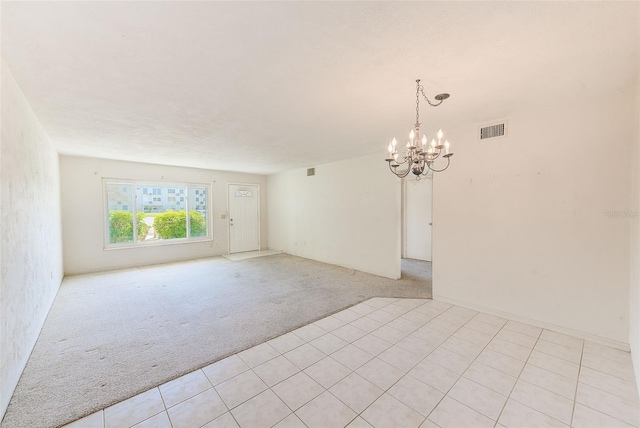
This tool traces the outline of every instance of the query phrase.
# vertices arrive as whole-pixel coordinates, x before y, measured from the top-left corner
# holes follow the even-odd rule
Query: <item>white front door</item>
[[[229,253],[233,253],[260,250],[259,233],[259,185],[241,185],[229,184]]]
[[[405,245],[404,249],[406,258],[431,261],[432,257],[431,251],[432,247],[432,225],[432,179],[428,178],[420,181],[410,180],[405,180],[404,205],[404,231]]]

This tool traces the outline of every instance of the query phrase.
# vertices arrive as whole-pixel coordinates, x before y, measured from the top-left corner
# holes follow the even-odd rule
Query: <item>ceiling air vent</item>
[[[315,168],[308,168],[307,171],[307,176],[314,176],[315,174]]]
[[[480,127],[479,132],[479,139],[483,140],[502,137],[506,137],[507,124],[506,121],[499,123],[491,125]]]

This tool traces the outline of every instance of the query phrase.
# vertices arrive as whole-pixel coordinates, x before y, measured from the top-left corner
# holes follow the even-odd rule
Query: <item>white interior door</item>
[[[259,186],[255,185],[241,185],[229,184],[229,253],[233,253],[260,250],[259,233]]]
[[[404,257],[409,258],[428,261],[432,261],[432,225],[432,179],[428,178],[420,181],[410,180],[405,180],[404,203]]]

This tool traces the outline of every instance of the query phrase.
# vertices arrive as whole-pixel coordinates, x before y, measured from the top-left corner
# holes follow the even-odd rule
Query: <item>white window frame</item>
[[[102,177],[103,207],[103,234],[104,250],[112,250],[128,248],[137,248],[203,242],[213,240],[213,213],[211,205],[212,199],[212,187],[211,183],[178,182],[159,182],[155,181],[112,178]],[[199,237],[175,238],[166,240],[162,239],[153,241],[137,241],[137,195],[136,186],[152,187],[156,186],[161,187],[185,188],[184,201],[186,216],[186,226],[187,234],[190,234],[190,216],[188,215],[190,210],[189,191],[189,187],[204,187],[207,193],[206,208],[207,215],[205,220],[207,229],[207,235]],[[109,205],[107,187],[109,183],[114,184],[124,184],[133,186],[133,232],[134,242],[110,243]],[[195,200],[192,205],[196,205]]]

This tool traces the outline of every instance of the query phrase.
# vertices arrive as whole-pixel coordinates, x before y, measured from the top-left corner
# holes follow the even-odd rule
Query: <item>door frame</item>
[[[406,238],[407,234],[406,219],[406,204],[407,182],[404,178],[401,181],[401,259],[406,258],[406,251],[407,245]]]
[[[231,238],[230,219],[230,207],[231,203],[230,188],[232,186],[256,186],[258,190],[257,201],[257,206],[258,214],[257,218],[258,224],[258,248],[257,252],[261,250],[261,191],[260,184],[252,183],[228,182],[227,185],[227,245],[227,255],[231,254],[230,249]]]

